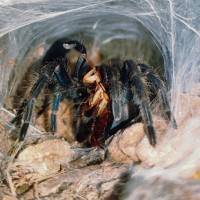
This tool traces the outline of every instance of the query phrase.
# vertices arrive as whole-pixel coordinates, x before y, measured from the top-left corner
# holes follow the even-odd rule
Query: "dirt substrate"
[[[15,131],[8,123],[13,116],[2,108],[0,113],[1,123],[0,129],[1,133],[1,147],[0,162],[1,166],[0,199],[6,200],[23,199],[73,199],[81,200],[112,199],[132,199],[137,200],[141,199],[148,200],[156,199],[171,200],[179,199],[186,200],[200,199],[200,108],[200,98],[196,95],[200,93],[200,86],[196,84],[197,92],[194,94],[182,94],[179,101],[177,118],[178,129],[174,129],[169,126],[163,118],[159,116],[159,112],[154,114],[154,121],[157,137],[157,143],[156,147],[150,146],[144,132],[142,123],[138,123],[134,124],[122,131],[119,131],[114,137],[109,139],[109,144],[106,149],[84,148],[80,147],[76,142],[69,143],[64,139],[59,138],[50,134],[41,134],[42,129],[38,130],[33,127],[30,128],[25,144],[20,145],[21,149],[14,160],[8,154],[9,150],[12,156],[16,153],[19,145],[13,142],[9,137]],[[37,125],[37,129],[41,125]]]

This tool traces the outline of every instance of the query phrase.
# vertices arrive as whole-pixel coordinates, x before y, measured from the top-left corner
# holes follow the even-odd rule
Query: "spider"
[[[152,71],[146,64],[137,64],[132,60],[124,60],[122,67],[117,68],[105,65],[95,66],[87,57],[86,49],[83,44],[77,41],[72,41],[65,39],[59,39],[50,48],[42,60],[41,67],[40,76],[32,88],[27,98],[25,98],[17,111],[16,117],[10,122],[21,127],[19,137],[19,141],[23,141],[26,135],[31,119],[33,109],[38,97],[43,89],[47,87],[54,94],[52,106],[51,123],[51,129],[52,133],[56,133],[56,114],[58,110],[60,101],[65,98],[72,98],[76,103],[74,107],[74,129],[76,133],[76,139],[80,142],[88,143],[94,146],[104,146],[105,141],[112,133],[115,129],[120,127],[113,125],[115,121],[121,119],[122,108],[123,104],[131,102],[134,109],[130,118],[123,123],[126,124],[132,119],[137,117],[141,114],[145,127],[145,132],[152,146],[156,146],[156,137],[152,117],[152,112],[149,105],[154,100],[157,95],[159,95],[165,111],[167,118],[172,124],[173,127],[176,128],[176,122],[171,112],[164,83]],[[73,48],[79,55],[72,74],[69,70],[66,56]],[[143,80],[145,78],[148,85],[148,92]]]

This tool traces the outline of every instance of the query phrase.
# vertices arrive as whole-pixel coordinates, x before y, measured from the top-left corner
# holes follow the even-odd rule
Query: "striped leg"
[[[153,124],[151,109],[150,110],[149,104],[150,104],[148,96],[146,93],[143,82],[141,78],[141,75],[139,70],[136,64],[131,60],[128,60],[124,62],[124,67],[123,71],[126,71],[129,83],[130,84],[131,84],[134,89],[134,91],[137,96],[139,100],[140,105],[140,109],[144,123],[147,136],[151,145],[154,146],[156,145],[156,136]]]
[[[51,118],[51,129],[52,133],[55,133],[57,128],[56,115],[59,108],[59,105],[61,96],[60,92],[56,92],[53,99],[52,111]]]

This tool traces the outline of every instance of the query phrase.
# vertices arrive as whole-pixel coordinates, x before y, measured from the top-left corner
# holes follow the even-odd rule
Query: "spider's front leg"
[[[136,64],[131,60],[126,60],[124,63],[122,71],[124,79],[122,80],[123,84],[127,85],[131,85],[133,95],[136,95],[139,100],[140,108],[145,127],[146,134],[148,138],[151,145],[154,146],[156,145],[156,136],[153,124],[152,115],[151,110],[149,106],[150,102],[149,103],[149,98],[145,89],[144,83],[143,83],[142,79],[141,74]]]
[[[10,122],[14,124],[17,126],[21,126],[23,116],[24,118],[24,122],[20,131],[19,140],[19,141],[23,141],[27,132],[31,119],[34,106],[37,99],[37,98],[46,84],[49,79],[53,74],[57,65],[59,65],[55,63],[52,63],[48,65],[47,64],[45,72],[42,74],[32,88],[28,97],[25,99],[24,100],[21,105],[17,111],[16,117]]]

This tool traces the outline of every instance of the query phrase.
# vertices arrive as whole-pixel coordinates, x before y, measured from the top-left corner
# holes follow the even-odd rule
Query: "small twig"
[[[35,182],[33,186],[34,190],[34,194],[37,199],[40,199],[39,195],[38,186],[38,182]]]
[[[11,192],[13,196],[17,196],[16,192],[11,176],[9,172],[10,170],[11,164],[13,163],[16,156],[20,150],[23,144],[23,142],[18,143],[18,139],[14,144],[10,151],[11,153],[10,159],[8,163],[8,165],[6,171],[6,176],[9,187]]]
[[[38,184],[44,181],[45,180],[55,177],[62,174],[66,173],[68,171],[62,171],[60,172],[55,174],[51,174],[41,178],[37,180],[37,182]]]
[[[78,195],[80,194],[76,194],[72,196],[75,198],[78,197],[83,200],[88,200],[82,196]]]
[[[11,192],[13,196],[18,196],[16,194],[16,190],[15,190],[13,182],[9,172],[10,168],[10,166],[11,162],[9,162],[7,167],[6,174],[7,181]]]

